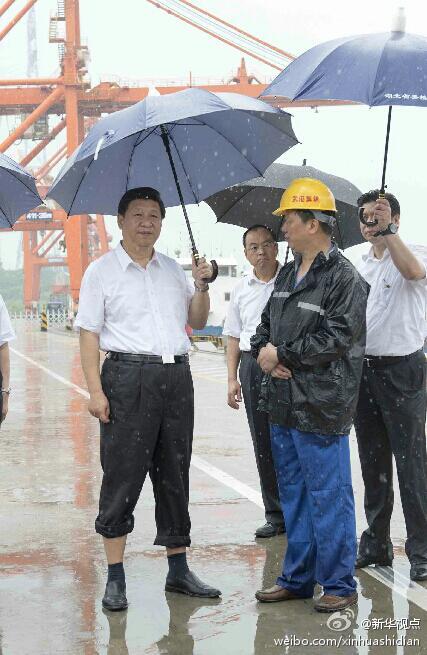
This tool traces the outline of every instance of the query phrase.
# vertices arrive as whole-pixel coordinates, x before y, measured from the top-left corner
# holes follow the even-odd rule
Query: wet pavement
[[[309,655],[321,653],[418,655],[427,652],[427,586],[409,582],[409,569],[404,553],[404,521],[398,497],[392,523],[392,536],[395,547],[394,567],[359,572],[359,604],[337,617],[317,613],[309,600],[267,605],[256,603],[253,592],[274,582],[281,566],[286,537],[254,541],[254,529],[264,521],[255,464],[243,407],[237,413],[226,406],[226,368],[222,355],[198,353],[191,356],[196,396],[196,421],[191,486],[192,547],[189,553],[189,563],[199,576],[223,590],[222,600],[204,601],[163,592],[167,566],[163,548],[153,546],[155,533],[153,496],[148,479],[136,511],[134,532],[129,536],[125,562],[129,607],[126,613],[104,613],[100,604],[105,582],[105,565],[101,539],[93,531],[100,480],[98,424],[87,412],[85,386],[79,364],[77,338],[57,332],[39,333],[36,326],[17,324],[18,338],[13,344],[11,411],[0,432],[0,655],[157,655],[258,655],[266,653]],[[363,491],[354,435],[351,440],[359,535],[364,526]]]

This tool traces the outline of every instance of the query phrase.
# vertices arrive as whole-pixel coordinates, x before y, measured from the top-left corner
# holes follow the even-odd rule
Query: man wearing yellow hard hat
[[[272,450],[283,513],[286,519],[288,542],[282,572],[274,586],[255,593],[261,603],[311,598],[317,581],[323,588],[323,595],[313,603],[317,611],[330,612],[341,610],[357,602],[356,583],[353,576],[356,553],[356,531],[349,448],[349,434],[356,405],[361,375],[366,333],[365,317],[368,287],[351,263],[341,254],[331,240],[336,211],[335,200],[329,188],[319,180],[308,178],[295,179],[283,194],[279,208],[273,213],[282,219],[281,230],[295,258],[281,269],[255,335],[251,339],[251,350],[266,375],[262,402],[269,415]]]

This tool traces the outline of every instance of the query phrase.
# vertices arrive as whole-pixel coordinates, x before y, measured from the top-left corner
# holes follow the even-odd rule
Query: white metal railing
[[[72,314],[65,310],[58,310],[56,311],[46,311],[48,326],[61,327],[71,326]],[[11,317],[12,321],[24,322],[32,324],[40,325],[41,317],[41,312],[36,310],[32,311],[24,311],[11,313]]]

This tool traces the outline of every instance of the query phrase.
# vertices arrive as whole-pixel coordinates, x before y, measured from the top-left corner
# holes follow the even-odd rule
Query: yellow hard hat
[[[319,180],[311,178],[299,178],[293,180],[282,195],[279,208],[272,213],[277,216],[282,216],[288,210],[308,210],[321,212],[326,211],[337,211],[334,197],[330,189],[324,183]]]

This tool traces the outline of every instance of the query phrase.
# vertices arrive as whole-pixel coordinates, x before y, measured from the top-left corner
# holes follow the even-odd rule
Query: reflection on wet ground
[[[192,546],[188,560],[198,575],[223,589],[222,599],[206,601],[164,592],[167,565],[161,548],[154,547],[154,505],[149,482],[144,490],[136,512],[136,526],[128,542],[126,565],[129,610],[124,613],[103,612],[100,602],[105,582],[105,566],[102,545],[93,528],[100,477],[97,422],[86,413],[86,397],[15,353],[12,360],[14,396],[10,415],[0,432],[1,455],[0,464],[0,655],[157,655],[242,655],[281,654],[412,655],[427,654],[427,589],[408,581],[408,566],[404,557],[401,507],[392,521],[396,555],[394,568],[359,572],[359,604],[338,616],[316,613],[310,600],[265,605],[255,602],[255,590],[273,584],[281,566],[287,537],[253,541],[254,530],[263,520],[262,508],[239,493],[233,479],[258,490],[257,475],[243,411],[231,412],[225,405],[220,360],[213,365],[209,355],[195,355],[195,382],[197,402],[195,453],[231,477],[223,483],[195,466],[191,471]],[[20,332],[16,350],[79,387],[84,387],[75,339],[52,333]],[[353,462],[360,532],[363,491],[354,451]],[[213,375],[197,376],[206,360]]]

